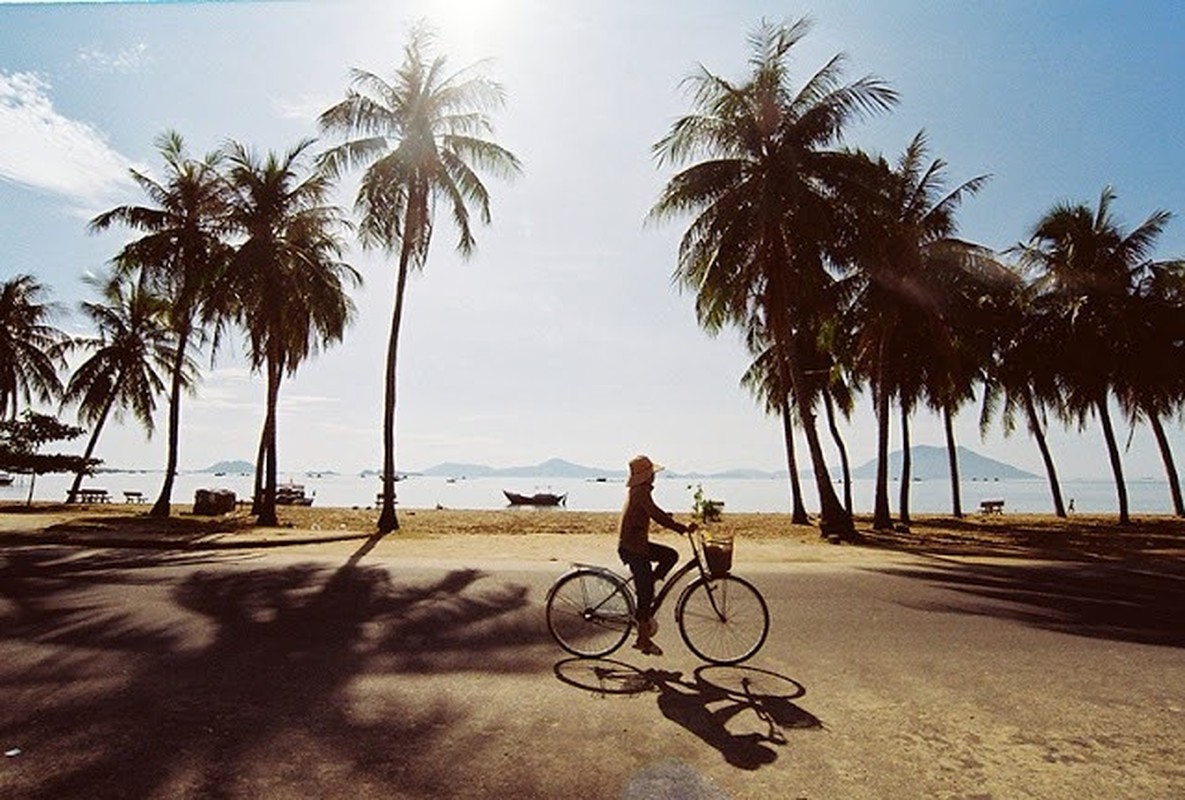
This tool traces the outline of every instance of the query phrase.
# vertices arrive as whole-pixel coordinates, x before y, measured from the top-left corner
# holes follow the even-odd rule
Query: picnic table
[[[147,501],[146,500],[143,493],[139,491],[129,490],[125,490],[123,493],[125,498],[125,502],[129,504],[141,504]]]
[[[87,504],[88,503],[106,503],[110,502],[110,497],[107,489],[91,487],[93,488],[80,488],[75,494],[76,502]]]
[[[1001,499],[981,500],[980,507],[981,513],[988,514],[1002,514],[1005,501]]]

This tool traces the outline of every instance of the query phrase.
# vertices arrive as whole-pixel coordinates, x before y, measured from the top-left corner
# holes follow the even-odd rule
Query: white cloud
[[[113,53],[94,47],[81,48],[75,58],[80,65],[98,72],[109,73],[131,74],[139,71],[151,63],[153,59],[150,55],[146,44],[141,43],[133,47],[122,49]]]
[[[283,119],[314,123],[325,110],[341,99],[340,97],[321,97],[305,94],[297,97],[285,98],[273,98],[272,106],[277,115]]]
[[[62,195],[83,206],[102,205],[131,184],[127,173],[131,162],[108,145],[102,133],[87,123],[65,117],[53,108],[49,83],[37,75],[25,72],[0,73],[0,158],[0,179]]]

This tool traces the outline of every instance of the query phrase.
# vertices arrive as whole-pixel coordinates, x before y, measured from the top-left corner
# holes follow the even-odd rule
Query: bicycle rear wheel
[[[550,589],[546,603],[546,614],[549,631],[564,650],[581,657],[601,657],[619,648],[628,636],[634,621],[635,605],[633,597],[624,581],[606,572],[582,569],[574,571],[560,578]]]
[[[715,664],[736,664],[750,658],[763,646],[769,631],[769,614],[767,606],[759,591],[746,580],[731,575],[713,579],[698,578],[681,594],[676,610],[676,617],[681,636],[688,647],[698,657]]]

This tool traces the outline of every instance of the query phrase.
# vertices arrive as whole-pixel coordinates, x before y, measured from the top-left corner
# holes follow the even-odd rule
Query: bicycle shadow
[[[656,693],[658,707],[663,716],[682,727],[721,753],[727,763],[740,769],[755,770],[775,762],[778,756],[776,748],[787,745],[786,730],[822,729],[819,718],[792,702],[805,695],[805,688],[795,680],[766,670],[743,666],[700,666],[688,680],[682,672],[651,668],[643,670],[618,660],[571,658],[556,663],[554,673],[561,682],[601,696]]]

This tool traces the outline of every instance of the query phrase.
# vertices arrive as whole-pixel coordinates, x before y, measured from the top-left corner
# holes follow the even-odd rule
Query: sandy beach
[[[714,527],[734,535],[737,561],[837,561],[884,558],[894,553],[923,553],[948,556],[1098,561],[1179,559],[1185,556],[1185,522],[1169,516],[1141,516],[1128,526],[1119,526],[1113,517],[998,514],[915,518],[908,528],[887,532],[872,531],[870,517],[856,517],[861,544],[832,545],[821,539],[816,527],[792,524],[788,514],[727,514]],[[244,510],[217,517],[193,516],[190,506],[177,505],[168,520],[150,519],[144,506],[109,504],[88,506],[36,503],[30,507],[12,503],[0,505],[0,535],[7,544],[43,541],[113,543],[163,547],[272,545],[370,538],[375,532],[375,509],[281,507],[279,528],[259,528]],[[617,521],[617,513],[511,508],[485,511],[400,509],[400,529],[385,538],[409,555],[441,558],[474,556],[537,561],[603,560],[612,558]],[[677,540],[678,535],[655,528],[655,537]]]

